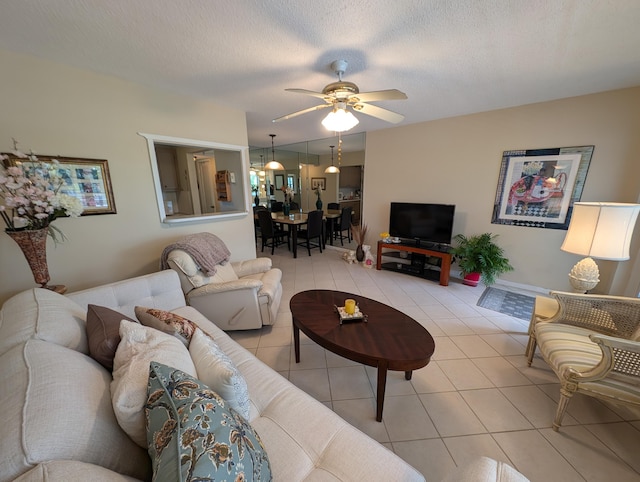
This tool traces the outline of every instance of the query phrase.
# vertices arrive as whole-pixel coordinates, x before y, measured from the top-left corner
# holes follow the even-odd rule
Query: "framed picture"
[[[275,174],[275,188],[278,190],[280,190],[284,184],[284,175],[282,174]]]
[[[55,166],[56,174],[62,179],[63,183],[59,190],[60,193],[66,194],[77,198],[81,201],[84,208],[82,215],[116,214],[116,208],[111,183],[107,160],[80,158],[74,158],[38,155],[38,162],[43,162]],[[19,158],[10,153],[4,153],[9,157],[3,162],[7,165],[27,164],[32,161]],[[44,176],[50,176],[49,171]]]
[[[581,146],[546,149],[505,151],[503,154],[493,212],[492,223],[556,229],[568,229],[573,203],[580,200],[593,152],[595,146]]]
[[[324,178],[311,178],[311,189],[314,190],[318,188],[322,190],[326,190],[326,178],[322,177]]]

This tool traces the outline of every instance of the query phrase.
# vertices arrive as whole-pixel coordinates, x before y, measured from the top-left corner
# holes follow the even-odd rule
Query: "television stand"
[[[381,270],[382,268],[394,271],[401,272],[427,279],[437,279],[442,286],[448,286],[450,273],[451,259],[451,254],[447,251],[440,251],[416,246],[378,241],[376,269]],[[406,252],[410,253],[410,264],[398,262],[382,263],[383,249],[389,249],[395,251],[385,253],[386,256],[400,257],[400,252]],[[429,258],[439,258],[439,264],[435,265],[426,261]],[[430,269],[435,266],[439,269]]]

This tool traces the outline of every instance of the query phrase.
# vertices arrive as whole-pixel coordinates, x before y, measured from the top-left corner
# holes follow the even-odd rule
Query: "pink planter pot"
[[[481,277],[480,273],[470,273],[465,276],[463,280],[463,284],[471,286],[477,286],[479,282]]]

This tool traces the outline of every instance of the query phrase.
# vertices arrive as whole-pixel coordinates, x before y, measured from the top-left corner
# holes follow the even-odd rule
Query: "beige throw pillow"
[[[135,442],[142,447],[147,447],[144,407],[147,397],[147,389],[150,361],[155,361],[178,369],[196,377],[196,370],[189,354],[183,343],[175,337],[154,329],[126,320],[122,320],[120,327],[121,342],[118,346],[114,360],[113,380],[111,384],[111,394],[113,408],[120,426],[131,438]]]
[[[250,408],[248,388],[245,380],[233,362],[209,336],[204,333],[201,329],[197,328],[192,338],[189,348],[189,352],[193,361],[199,378],[203,383],[216,392],[235,410],[248,420]]]

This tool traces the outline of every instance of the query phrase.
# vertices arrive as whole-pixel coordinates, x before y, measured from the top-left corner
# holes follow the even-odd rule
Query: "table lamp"
[[[570,283],[575,293],[583,293],[594,288],[599,281],[599,273],[598,266],[592,258],[617,261],[629,259],[629,247],[635,224],[640,208],[640,204],[591,202],[576,202],[573,206],[573,211],[568,230],[560,250],[572,253],[587,256],[576,264],[571,270],[569,274]]]

